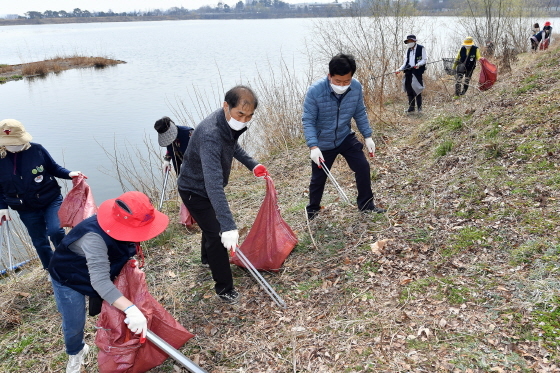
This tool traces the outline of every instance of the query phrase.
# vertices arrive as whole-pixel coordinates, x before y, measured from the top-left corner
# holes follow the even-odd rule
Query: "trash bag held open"
[[[481,68],[479,79],[479,90],[484,91],[489,89],[493,86],[497,79],[498,72],[497,70],[497,66],[491,63],[486,59],[482,57],[479,60]]]
[[[59,209],[58,214],[61,227],[74,227],[83,220],[97,213],[97,207],[94,200],[93,195],[88,184],[86,182],[83,174],[79,174],[78,176],[72,178],[73,188],[68,193],[64,199]]]
[[[273,181],[270,177],[265,177],[267,185],[266,194],[251,230],[240,247],[240,249],[256,269],[277,272],[298,242],[296,235],[280,215],[277,198],[277,193],[275,189]],[[234,256],[229,262],[241,267],[244,267],[238,257]]]
[[[168,355],[148,340],[141,344],[139,335],[132,333],[124,322],[125,314],[105,301],[96,326],[97,330],[95,343],[99,349],[98,362],[100,373],[136,373],[145,372],[161,364],[167,359]],[[149,293],[146,285],[144,272],[136,267],[135,261],[131,260],[123,268],[114,283],[119,290],[138,307],[148,320],[148,329],[155,333],[172,346],[177,349],[194,336],[176,321]]]

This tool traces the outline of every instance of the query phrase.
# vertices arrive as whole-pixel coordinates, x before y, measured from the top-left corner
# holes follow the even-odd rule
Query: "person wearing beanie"
[[[55,178],[70,179],[79,175],[80,171],[70,171],[56,163],[48,152],[42,145],[30,142],[33,138],[26,130],[22,123],[14,119],[5,119],[0,122],[0,224],[5,220],[11,220],[10,209],[17,211],[21,220],[26,228],[44,269],[48,268],[53,254],[50,241],[56,247],[65,236],[65,231],[60,226],[58,211],[63,200],[60,187]]]
[[[406,73],[403,79],[403,91],[407,92],[408,100],[408,106],[407,113],[411,113],[415,111],[415,102],[418,113],[422,113],[422,93],[424,89],[423,80],[423,74],[426,68],[427,58],[427,53],[424,46],[417,44],[417,40],[415,35],[408,35],[404,41],[406,48],[403,65],[395,71],[395,74],[399,74],[402,70]]]
[[[143,312],[121,293],[115,286],[113,282],[129,259],[135,255],[140,242],[152,239],[164,231],[168,224],[169,218],[155,209],[146,195],[137,191],[129,191],[116,198],[105,201],[99,207],[97,214],[84,220],[72,229],[56,248],[49,267],[49,271],[58,310],[62,317],[62,328],[68,360],[65,373],[79,373],[90,348],[84,341],[84,331],[86,320],[86,295],[90,300],[89,314],[93,316],[101,312],[101,304],[93,313],[91,300],[100,298],[125,313],[126,317],[124,321],[132,332],[140,336],[136,338],[145,337],[147,329],[147,320]]]
[[[539,23],[535,23],[532,28],[532,34],[535,34],[541,31]]]
[[[476,63],[481,57],[480,50],[474,43],[473,38],[469,36],[464,40],[455,60],[453,68],[456,72],[456,76],[455,93],[456,97],[463,95],[467,92],[472,75],[476,67]]]
[[[185,126],[177,126],[169,117],[165,116],[155,122],[154,128],[158,134],[158,142],[159,146],[168,148],[163,160],[162,168],[165,174],[168,170],[172,162],[176,174],[180,174],[179,173],[184,153],[187,147],[193,128]]]

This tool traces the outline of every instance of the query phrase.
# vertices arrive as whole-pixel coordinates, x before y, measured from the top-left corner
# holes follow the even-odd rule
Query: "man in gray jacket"
[[[308,218],[313,219],[320,210],[320,204],[327,176],[321,169],[323,163],[329,170],[339,154],[343,156],[354,173],[358,192],[357,203],[359,211],[381,213],[386,211],[375,206],[371,187],[370,166],[363,152],[363,145],[356,137],[351,127],[351,120],[354,119],[359,130],[363,135],[370,157],[374,157],[375,145],[372,139],[372,134],[363,100],[362,86],[353,76],[356,70],[356,64],[353,55],[340,54],[333,57],[329,63],[329,72],[328,76],[317,81],[309,88],[304,101],[302,122],[307,145],[310,149],[310,157],[312,161],[312,173],[309,191],[310,202],[307,208]]]
[[[227,201],[224,189],[228,183],[233,157],[244,165],[258,178],[268,175],[266,168],[250,157],[238,143],[238,138],[247,130],[246,125],[253,115],[258,105],[257,97],[248,86],[236,86],[228,91],[225,96],[223,107],[215,111],[206,118],[195,128],[184,156],[178,180],[178,190],[183,201],[202,231],[201,259],[203,264],[209,264],[215,284],[215,290],[220,299],[228,303],[237,303],[240,296],[234,288],[228,254],[228,250],[235,251],[238,245],[239,234]]]

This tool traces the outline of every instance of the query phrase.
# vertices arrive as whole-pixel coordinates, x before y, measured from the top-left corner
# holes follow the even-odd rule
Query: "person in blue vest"
[[[456,72],[456,78],[455,91],[456,97],[463,95],[467,92],[472,75],[476,66],[476,62],[481,58],[480,49],[475,45],[472,37],[467,37],[464,41],[457,55],[453,68]]]
[[[65,231],[61,227],[58,212],[63,199],[60,186],[55,178],[70,179],[79,175],[81,171],[70,171],[56,163],[44,147],[37,143],[30,142],[33,138],[26,130],[22,123],[14,119],[0,120],[0,223],[4,220],[11,220],[9,208],[18,212],[20,218],[27,230],[44,269],[47,269],[53,254],[50,241],[56,247],[65,236]]]
[[[386,211],[375,206],[371,184],[370,165],[363,152],[364,145],[357,139],[351,127],[351,119],[355,120],[357,127],[365,139],[365,144],[371,158],[375,153],[375,144],[372,138],[372,133],[363,99],[362,85],[353,76],[356,70],[356,63],[354,57],[348,54],[340,54],[333,57],[329,63],[329,71],[328,75],[312,84],[308,90],[304,101],[302,122],[307,145],[310,150],[312,172],[309,190],[309,203],[306,208],[308,218],[313,220],[320,210],[320,205],[327,177],[322,169],[322,162],[329,170],[339,154],[343,156],[354,173],[358,192],[357,203],[359,211],[381,213]]]
[[[185,126],[177,126],[169,117],[165,116],[155,122],[154,128],[158,134],[158,142],[161,147],[166,147],[167,151],[164,157],[162,166],[164,173],[169,170],[171,162],[177,175],[179,174],[183,158],[184,153],[187,148],[193,128]]]
[[[546,39],[546,32],[544,29],[534,34],[530,39],[532,52],[537,52],[538,48],[539,50],[539,45],[545,41]]]
[[[136,244],[154,238],[165,230],[169,221],[168,217],[155,209],[146,195],[135,190],[123,194],[117,198],[108,200],[101,204],[97,214],[83,221],[73,228],[56,249],[49,267],[49,271],[58,310],[62,317],[62,326],[66,351],[69,356],[65,373],[79,373],[89,348],[84,339],[84,330],[86,319],[86,297],[99,297],[126,314],[125,322],[131,331],[144,337],[147,329],[147,320],[140,310],[116,288],[113,282],[123,267],[136,253]]]
[[[407,93],[408,99],[408,108],[406,112],[410,113],[415,111],[415,103],[416,105],[418,114],[422,112],[422,93],[424,89],[423,80],[423,74],[426,68],[427,58],[426,48],[424,46],[417,44],[417,40],[415,35],[408,35],[404,41],[406,48],[403,65],[394,72],[398,75],[401,71],[405,71],[405,75],[403,79],[403,90]]]

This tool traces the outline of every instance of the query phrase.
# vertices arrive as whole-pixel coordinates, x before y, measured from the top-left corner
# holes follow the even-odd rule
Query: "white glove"
[[[232,253],[235,253],[236,247],[237,249],[239,236],[238,230],[230,230],[232,231],[227,231],[222,233],[221,236],[221,241],[225,248],[229,250],[232,250]]]
[[[375,144],[371,137],[369,137],[365,139],[365,144],[368,150],[370,157],[374,157],[376,148]]]
[[[9,213],[9,209],[0,209],[0,226],[4,220],[8,221],[11,220]]]
[[[162,168],[164,173],[166,173],[169,169],[170,171],[170,161],[168,160],[164,160],[162,164]]]
[[[318,165],[319,168],[321,168],[321,162],[324,162],[324,159],[322,153],[318,147],[315,148],[310,150],[310,157],[313,162]]]
[[[69,173],[69,177],[74,178],[72,177],[77,177],[79,175],[83,173],[80,171],[72,171]]]
[[[124,323],[128,325],[128,327],[133,333],[137,334],[141,334],[141,337],[145,337],[147,329],[147,320],[140,310],[134,305],[133,305],[124,310],[127,317],[125,318]]]

